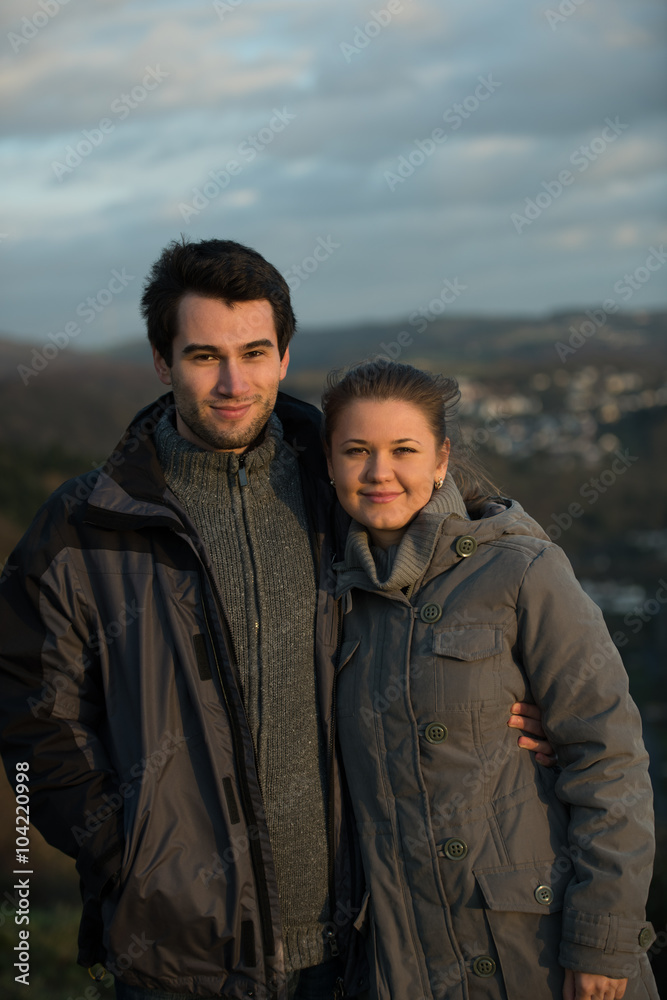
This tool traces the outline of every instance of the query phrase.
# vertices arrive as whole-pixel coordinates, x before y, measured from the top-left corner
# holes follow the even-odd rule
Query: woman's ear
[[[437,473],[438,477],[444,479],[448,467],[450,452],[450,439],[446,438],[440,450],[439,456],[440,460],[437,469]]]

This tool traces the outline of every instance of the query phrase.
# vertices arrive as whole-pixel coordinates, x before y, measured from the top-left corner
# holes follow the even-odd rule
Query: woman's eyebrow
[[[421,444],[418,439],[408,438],[403,438],[401,439],[395,439],[389,443],[393,445],[405,443],[409,442],[413,442],[417,444]],[[350,443],[363,444],[369,443],[364,439],[355,439],[351,438],[346,440],[341,443],[343,445]]]

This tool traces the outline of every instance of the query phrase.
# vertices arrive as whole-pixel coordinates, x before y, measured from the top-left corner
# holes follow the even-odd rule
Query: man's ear
[[[289,346],[287,346],[284,354],[281,359],[279,380],[283,380],[286,375],[289,364],[290,359],[289,350]]]
[[[152,347],[154,366],[159,379],[164,385],[172,385],[171,372],[170,367],[162,356],[155,347]]]

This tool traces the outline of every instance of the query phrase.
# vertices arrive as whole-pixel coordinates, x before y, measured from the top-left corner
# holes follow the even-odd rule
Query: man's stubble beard
[[[224,430],[213,425],[214,417],[210,416],[208,422],[203,415],[210,412],[210,408],[181,393],[179,385],[173,381],[172,388],[176,407],[179,417],[194,434],[210,448],[221,451],[246,448],[253,444],[264,429],[275,405],[275,401],[256,396],[243,402],[261,402],[262,406],[250,425],[241,428]],[[236,405],[240,404],[241,400],[234,400]]]

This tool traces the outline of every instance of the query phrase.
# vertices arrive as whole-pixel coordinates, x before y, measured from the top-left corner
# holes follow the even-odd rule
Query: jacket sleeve
[[[30,820],[50,844],[76,859],[85,898],[99,897],[107,883],[114,883],[122,852],[122,801],[117,778],[100,737],[104,724],[104,706],[97,661],[89,642],[90,632],[84,591],[75,569],[73,552],[63,541],[54,523],[59,514],[53,501],[42,509],[6,564],[0,588],[0,746],[10,783],[15,784],[17,762],[27,763]]]
[[[655,938],[645,920],[645,903],[651,877],[654,849],[652,794],[639,713],[628,692],[628,677],[599,610],[581,588],[563,551],[551,543],[528,567],[521,586],[518,603],[519,642],[535,699],[543,713],[542,726],[557,751],[561,770],[556,782],[556,794],[570,809],[569,848],[575,871],[565,895],[560,962],[564,968],[622,978],[636,974],[638,959]]]

